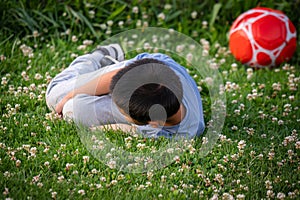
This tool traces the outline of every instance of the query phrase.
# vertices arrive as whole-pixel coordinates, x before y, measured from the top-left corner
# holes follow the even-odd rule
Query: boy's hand
[[[63,108],[66,102],[74,97],[74,92],[72,91],[70,92],[57,104],[55,109],[56,113],[60,114],[61,116]]]

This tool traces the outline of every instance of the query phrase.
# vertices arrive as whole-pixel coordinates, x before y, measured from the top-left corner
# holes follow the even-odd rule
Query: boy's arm
[[[80,87],[75,89],[67,94],[57,105],[55,109],[56,112],[60,114],[62,112],[63,106],[64,106],[66,102],[74,97],[78,94],[86,94],[94,96],[98,96],[102,95],[107,94],[109,93],[109,89],[112,78],[120,69],[117,69],[102,75],[94,79]]]

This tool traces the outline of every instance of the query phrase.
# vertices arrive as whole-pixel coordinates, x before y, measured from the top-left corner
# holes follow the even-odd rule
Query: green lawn
[[[228,51],[228,31],[233,20],[241,13],[259,4],[259,1],[204,1],[200,3],[175,1],[165,1],[165,3],[136,1],[51,1],[1,1],[0,56],[1,74],[0,101],[0,199],[211,199],[300,199],[300,113],[299,109],[300,101],[299,85],[300,81],[300,54],[299,47],[291,61],[271,70],[267,69],[255,70],[238,63]],[[207,58],[222,76],[224,96],[226,97],[226,118],[217,142],[209,153],[203,156],[202,147],[207,139],[207,129],[201,137],[177,146],[178,156],[172,157],[172,162],[161,168],[140,173],[131,173],[123,170],[111,163],[104,162],[92,154],[83,141],[76,126],[61,119],[47,108],[45,101],[45,92],[49,81],[76,57],[90,51],[103,41],[123,31],[150,26],[171,29],[184,34],[207,48],[209,54]],[[169,143],[167,139],[152,140],[128,133],[107,131],[103,138],[118,146],[123,147],[126,151],[139,153],[154,152]],[[212,106],[209,85],[211,79],[200,74],[181,57],[174,55],[174,59],[186,66],[201,90],[206,126],[211,127]],[[288,15],[295,25],[299,34],[300,13],[296,11],[300,5],[300,1],[263,1],[260,5],[282,10]],[[130,52],[125,57],[130,58],[139,52]]]

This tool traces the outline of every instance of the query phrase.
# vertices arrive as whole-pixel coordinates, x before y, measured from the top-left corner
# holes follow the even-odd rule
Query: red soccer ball
[[[282,11],[261,7],[257,7],[241,14],[234,22],[230,29],[229,38],[229,47],[231,52],[236,59],[242,63],[256,68],[269,67],[275,67],[290,59],[296,50],[296,31],[295,27],[286,15]]]

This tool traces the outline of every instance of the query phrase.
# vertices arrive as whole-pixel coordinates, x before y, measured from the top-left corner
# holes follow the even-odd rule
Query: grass
[[[291,61],[274,69],[251,70],[237,62],[227,51],[228,40],[226,35],[233,20],[242,12],[259,4],[259,1],[209,1],[188,4],[180,1],[167,1],[163,4],[152,1],[148,3],[136,1],[131,2],[117,0],[84,3],[79,1],[43,1],[36,3],[29,1],[2,1],[0,45],[1,65],[0,108],[0,199],[182,199],[233,199],[299,199],[299,176],[300,151],[299,134],[300,129],[299,92],[300,73],[299,68],[299,49]],[[142,27],[145,22],[150,26],[172,28],[189,36],[198,41],[203,38],[208,42],[211,61],[216,63],[224,81],[227,106],[227,111],[225,123],[217,143],[207,156],[203,157],[200,151],[205,135],[192,141],[190,146],[170,164],[161,169],[142,173],[128,173],[107,165],[94,157],[82,142],[74,124],[65,122],[49,111],[45,102],[45,92],[49,81],[76,57],[92,49],[101,41],[119,32],[139,27],[140,19]],[[134,136],[125,133],[108,131],[106,135],[109,140],[133,152],[144,152],[165,145],[169,141],[162,139],[155,141]],[[300,1],[263,1],[261,5],[284,10],[295,24],[299,24],[299,13],[294,11]],[[202,97],[206,123],[210,121],[211,103],[205,77],[196,76],[191,68],[191,74],[202,89],[201,93]],[[77,49],[86,39],[94,41],[92,45],[87,45],[85,49]],[[157,16],[163,12],[166,20],[161,20]],[[192,11],[197,11],[196,19],[191,18]],[[139,11],[137,13],[131,12],[136,5]],[[203,27],[202,21],[208,21],[207,28]],[[113,20],[113,26],[107,25],[109,20]]]

